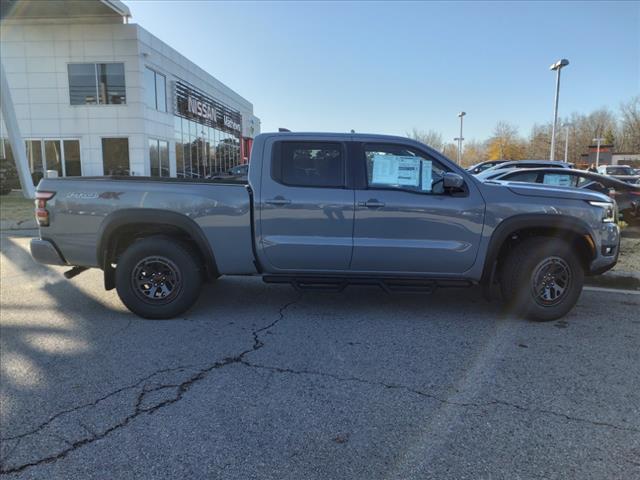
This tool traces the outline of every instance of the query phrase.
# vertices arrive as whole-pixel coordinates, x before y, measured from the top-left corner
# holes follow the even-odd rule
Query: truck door
[[[258,244],[261,249],[261,260],[267,262],[272,270],[299,271],[331,271],[348,270],[353,246],[354,189],[347,188],[347,151],[345,142],[326,140],[274,140],[266,145],[265,152],[271,152],[270,158],[264,157],[261,181],[260,198],[256,199],[259,212]]]
[[[483,226],[485,202],[473,184],[466,185],[465,190],[454,193],[445,191],[443,184],[443,175],[450,168],[425,152],[407,146],[391,144],[368,143],[361,146],[359,157],[365,186],[356,190],[356,199],[354,233],[354,250],[351,270],[360,272],[371,271],[400,274],[422,274],[461,273],[471,268],[475,261]]]

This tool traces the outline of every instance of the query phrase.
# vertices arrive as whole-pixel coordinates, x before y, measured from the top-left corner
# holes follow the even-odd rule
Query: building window
[[[145,68],[144,81],[146,105],[150,108],[155,109],[163,112],[167,112],[166,93],[166,77],[163,75],[149,68]]]
[[[149,139],[150,165],[151,177],[166,177],[170,176],[169,161],[168,142],[163,140]]]
[[[44,171],[42,147],[42,140],[26,140],[26,153],[28,162],[34,185],[37,185],[44,175]]]
[[[130,175],[129,153],[128,142],[128,138],[102,138],[102,149],[104,174],[109,175],[126,176]]]
[[[37,184],[45,175],[47,171],[52,170],[57,172],[58,176],[81,176],[80,143],[78,139],[31,139],[25,141],[26,150],[28,163],[34,184]]]
[[[64,176],[81,176],[80,144],[78,140],[63,140]]]
[[[99,104],[126,104],[126,96],[124,68],[123,63],[85,63],[81,64],[68,64],[68,70],[70,101],[70,105]]]
[[[45,160],[45,171],[57,171],[58,176],[63,176],[62,163],[62,154],[60,142],[59,140],[44,140]]]

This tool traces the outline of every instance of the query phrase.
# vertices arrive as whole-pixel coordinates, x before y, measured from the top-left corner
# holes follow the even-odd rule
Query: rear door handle
[[[284,197],[276,197],[276,198],[265,200],[265,203],[270,205],[279,206],[289,205],[291,202],[291,200],[283,198]]]
[[[369,208],[380,208],[385,206],[385,203],[374,199],[372,199],[365,202],[358,202],[358,205],[361,206]]]

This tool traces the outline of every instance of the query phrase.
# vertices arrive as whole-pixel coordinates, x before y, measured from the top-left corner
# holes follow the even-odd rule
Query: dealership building
[[[2,1],[2,10],[0,60],[6,75],[20,133],[25,142],[28,163],[35,183],[48,171],[55,170],[59,176],[134,175],[139,176],[206,177],[247,161],[254,136],[260,132],[260,120],[254,116],[251,103],[140,26],[129,22],[131,14],[127,6],[117,0],[51,0],[46,2],[27,0]],[[7,138],[7,125],[1,121],[0,158],[13,159],[13,154]]]

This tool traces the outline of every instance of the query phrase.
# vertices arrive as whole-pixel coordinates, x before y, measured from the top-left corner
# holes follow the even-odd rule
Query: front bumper
[[[30,241],[30,249],[32,257],[39,263],[51,265],[67,265],[67,263],[52,242],[45,239],[35,238]]]
[[[618,260],[620,247],[620,234],[619,227],[613,222],[608,224],[604,224],[599,232],[595,256],[590,265],[589,272],[590,275],[599,275],[609,270],[614,267]]]

